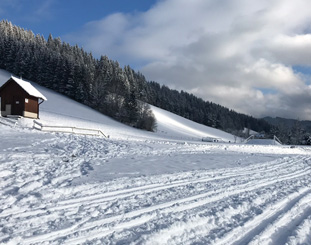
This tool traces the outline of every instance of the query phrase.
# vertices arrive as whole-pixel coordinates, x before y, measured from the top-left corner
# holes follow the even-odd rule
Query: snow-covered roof
[[[41,99],[45,101],[48,99],[41,93],[32,85],[30,83],[18,78],[11,76],[12,79],[19,85],[30,95]]]

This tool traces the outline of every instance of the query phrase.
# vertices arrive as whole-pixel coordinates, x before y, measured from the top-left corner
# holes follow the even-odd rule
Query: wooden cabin
[[[13,115],[17,115],[30,118],[39,118],[39,106],[42,102],[47,100],[45,96],[41,94],[38,90],[29,83],[21,79],[12,76],[9,80],[0,87],[1,111],[1,115],[4,116]]]

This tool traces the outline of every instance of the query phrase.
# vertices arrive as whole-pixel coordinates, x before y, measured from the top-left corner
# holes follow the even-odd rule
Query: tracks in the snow
[[[188,173],[163,177],[159,176],[148,184],[131,188],[122,185],[118,190],[101,192],[100,189],[92,190],[92,185],[87,186],[91,189],[88,194],[82,193],[74,197],[68,192],[70,198],[57,200],[45,200],[43,195],[41,205],[28,211],[14,211],[0,213],[1,218],[7,220],[6,229],[15,229],[15,236],[20,237],[25,245],[45,241],[62,241],[70,243],[81,243],[97,239],[104,242],[114,238],[116,242],[127,239],[141,243],[158,242],[177,243],[181,238],[184,243],[204,241],[224,244],[228,241],[249,242],[256,236],[271,236],[277,241],[284,231],[280,227],[275,233],[265,229],[268,223],[275,222],[275,227],[279,227],[278,220],[287,215],[297,205],[303,208],[295,217],[295,225],[299,225],[309,215],[310,209],[307,201],[310,197],[311,168],[309,162],[311,158],[304,156],[292,156],[261,164],[252,165],[245,167]],[[287,228],[292,230],[294,223],[288,223]],[[0,239],[5,240],[4,234]],[[214,230],[214,234],[208,233]]]
[[[255,244],[264,244],[264,240],[278,240],[275,244],[285,244],[286,240],[283,240],[289,235],[288,233],[294,229],[297,223],[297,221],[303,219],[304,215],[297,213],[292,216],[293,220],[289,219],[285,222],[284,218],[286,219],[286,214],[293,212],[301,202],[305,202],[306,200],[311,201],[311,189],[306,187],[301,189],[298,191],[291,194],[284,199],[272,205],[262,213],[243,225],[243,227],[239,227],[235,230],[228,234],[222,239],[217,242],[217,244],[227,244],[233,241],[235,245],[242,244],[249,244],[251,241]],[[308,214],[310,211],[310,207],[304,209]],[[278,219],[282,219],[284,223],[277,222]],[[289,229],[285,229],[287,224]],[[283,242],[280,241],[282,238]],[[286,235],[285,237],[284,232]]]

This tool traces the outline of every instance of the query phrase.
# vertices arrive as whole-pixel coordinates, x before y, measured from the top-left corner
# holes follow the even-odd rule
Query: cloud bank
[[[86,49],[97,55],[105,54],[123,64],[129,64],[144,73],[148,80],[153,80],[169,86],[176,89],[189,91],[206,100],[221,104],[237,111],[253,115],[257,117],[268,116],[278,116],[292,118],[311,119],[311,90],[309,74],[298,73],[296,67],[311,67],[311,16],[310,12],[311,2],[307,0],[257,0],[253,1],[241,0],[160,0],[146,12],[124,13],[115,13],[100,20],[87,23],[79,32],[68,35],[65,39],[81,45]]]

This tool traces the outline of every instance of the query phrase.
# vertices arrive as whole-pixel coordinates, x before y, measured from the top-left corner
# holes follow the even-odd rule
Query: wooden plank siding
[[[11,105],[11,114],[13,115],[17,115],[34,118],[38,118],[39,107],[38,102],[38,98],[31,96],[20,86],[12,79],[10,79],[7,83],[2,86],[0,91],[1,103],[1,110],[2,112],[6,111],[7,105]]]
[[[28,95],[27,94],[27,98],[26,96],[24,101],[25,103],[25,111],[31,112],[34,113],[38,113],[39,109],[39,107],[38,98]],[[26,99],[28,99],[28,103],[27,104]]]

